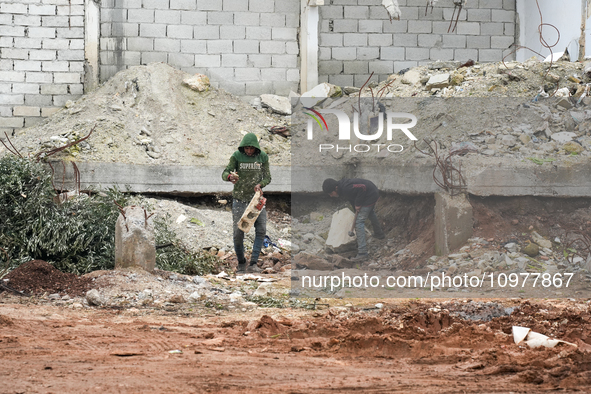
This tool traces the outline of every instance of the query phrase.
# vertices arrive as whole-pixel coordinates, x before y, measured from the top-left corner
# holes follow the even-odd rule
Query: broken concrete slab
[[[563,97],[558,101],[556,105],[563,108],[568,110],[569,109],[573,108],[574,106],[573,104],[568,97]]]
[[[310,108],[330,97],[338,97],[342,95],[342,89],[338,86],[327,83],[323,83],[316,86],[310,90],[302,94],[300,98],[301,103],[306,107]]]
[[[288,98],[276,95],[270,94],[264,94],[260,96],[261,100],[261,106],[269,108],[274,112],[283,115],[291,115],[292,111],[291,104],[290,100]]]
[[[155,259],[156,255],[154,229],[152,220],[143,208],[135,206],[124,207],[117,220],[115,231],[115,269],[139,267],[149,272],[153,272],[155,268]]]
[[[576,135],[578,134],[571,132],[557,132],[559,133],[554,133],[551,135],[551,139],[559,143],[565,143],[571,141],[578,136]]]
[[[466,243],[473,233],[473,218],[472,207],[467,198],[463,193],[452,197],[446,193],[437,192],[435,195],[435,252],[438,255],[447,255],[451,251],[460,247]]]
[[[332,217],[331,225],[326,242],[326,246],[335,253],[339,253],[355,249],[356,245],[356,237],[349,236],[349,232],[353,224],[355,216],[351,210],[344,208],[334,213]]]
[[[426,89],[428,90],[438,88],[442,88],[447,87],[451,84],[449,80],[450,74],[445,73],[447,74],[440,74],[430,77],[426,85]]]
[[[532,237],[533,242],[534,242],[541,247],[551,249],[552,247],[552,242],[548,240],[543,237],[538,233],[534,230],[531,235]]]
[[[412,70],[407,71],[404,75],[401,82],[404,84],[413,85],[421,82],[422,74],[419,70],[414,69],[410,69]]]

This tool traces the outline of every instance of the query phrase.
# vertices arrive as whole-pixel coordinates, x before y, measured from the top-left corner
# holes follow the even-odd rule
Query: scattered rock
[[[551,249],[552,247],[552,242],[546,239],[536,232],[535,231],[531,233],[532,239],[532,240],[541,247]]]
[[[450,79],[450,74],[439,74],[431,77],[428,81],[426,85],[426,89],[429,90],[437,88],[444,88],[449,86],[450,84],[449,77]]]
[[[91,289],[93,290],[89,290],[86,294],[86,299],[89,305],[96,306],[100,306],[103,304],[103,300],[100,294],[97,289]]]
[[[523,248],[522,247],[522,252],[526,254],[531,257],[534,257],[538,255],[539,251],[539,246],[535,243],[530,243]]]
[[[194,76],[187,78],[183,80],[183,84],[196,91],[201,92],[208,90],[210,86],[210,82],[209,78],[205,75],[201,74],[195,74]]]
[[[120,213],[116,223],[115,240],[115,268],[141,267],[149,272],[153,272],[155,267],[155,259],[156,255],[154,229],[151,218],[147,218],[146,211],[142,208],[135,206],[124,207],[124,214]]]
[[[280,96],[271,94],[264,94],[260,96],[262,106],[269,108],[276,113],[283,115],[291,115],[291,103],[289,99],[285,97]]]
[[[569,154],[579,154],[583,152],[584,148],[579,144],[574,141],[570,141],[566,143],[561,147]]]

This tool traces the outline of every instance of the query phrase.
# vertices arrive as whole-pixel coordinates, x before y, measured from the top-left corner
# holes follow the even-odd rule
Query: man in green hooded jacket
[[[233,235],[234,247],[238,262],[238,272],[247,272],[246,259],[244,253],[244,232],[238,228],[238,223],[245,210],[253,197],[256,191],[260,191],[271,182],[271,178],[268,155],[260,149],[258,139],[254,133],[247,133],[242,140],[237,151],[231,157],[229,162],[222,175],[222,179],[233,183],[233,203],[232,207],[233,221]],[[254,272],[258,270],[257,263],[266,233],[266,224],[267,216],[266,211],[264,207],[254,224],[255,230],[255,236],[248,270]]]

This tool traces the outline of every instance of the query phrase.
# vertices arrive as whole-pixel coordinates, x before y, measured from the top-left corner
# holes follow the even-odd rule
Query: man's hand
[[[355,211],[358,213],[362,207],[360,206],[355,206]]]
[[[228,179],[231,183],[235,184],[239,179],[239,177],[236,173],[232,172],[228,177]]]
[[[256,184],[258,185],[255,185],[254,190],[256,192],[260,192],[262,197],[263,193],[263,192],[260,184]]]

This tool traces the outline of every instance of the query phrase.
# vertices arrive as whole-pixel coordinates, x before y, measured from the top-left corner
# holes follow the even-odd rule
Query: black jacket
[[[350,179],[344,178],[337,183],[337,192],[340,198],[348,200],[354,207],[359,206],[370,206],[376,203],[379,197],[379,191],[375,184],[368,180],[357,178]]]

